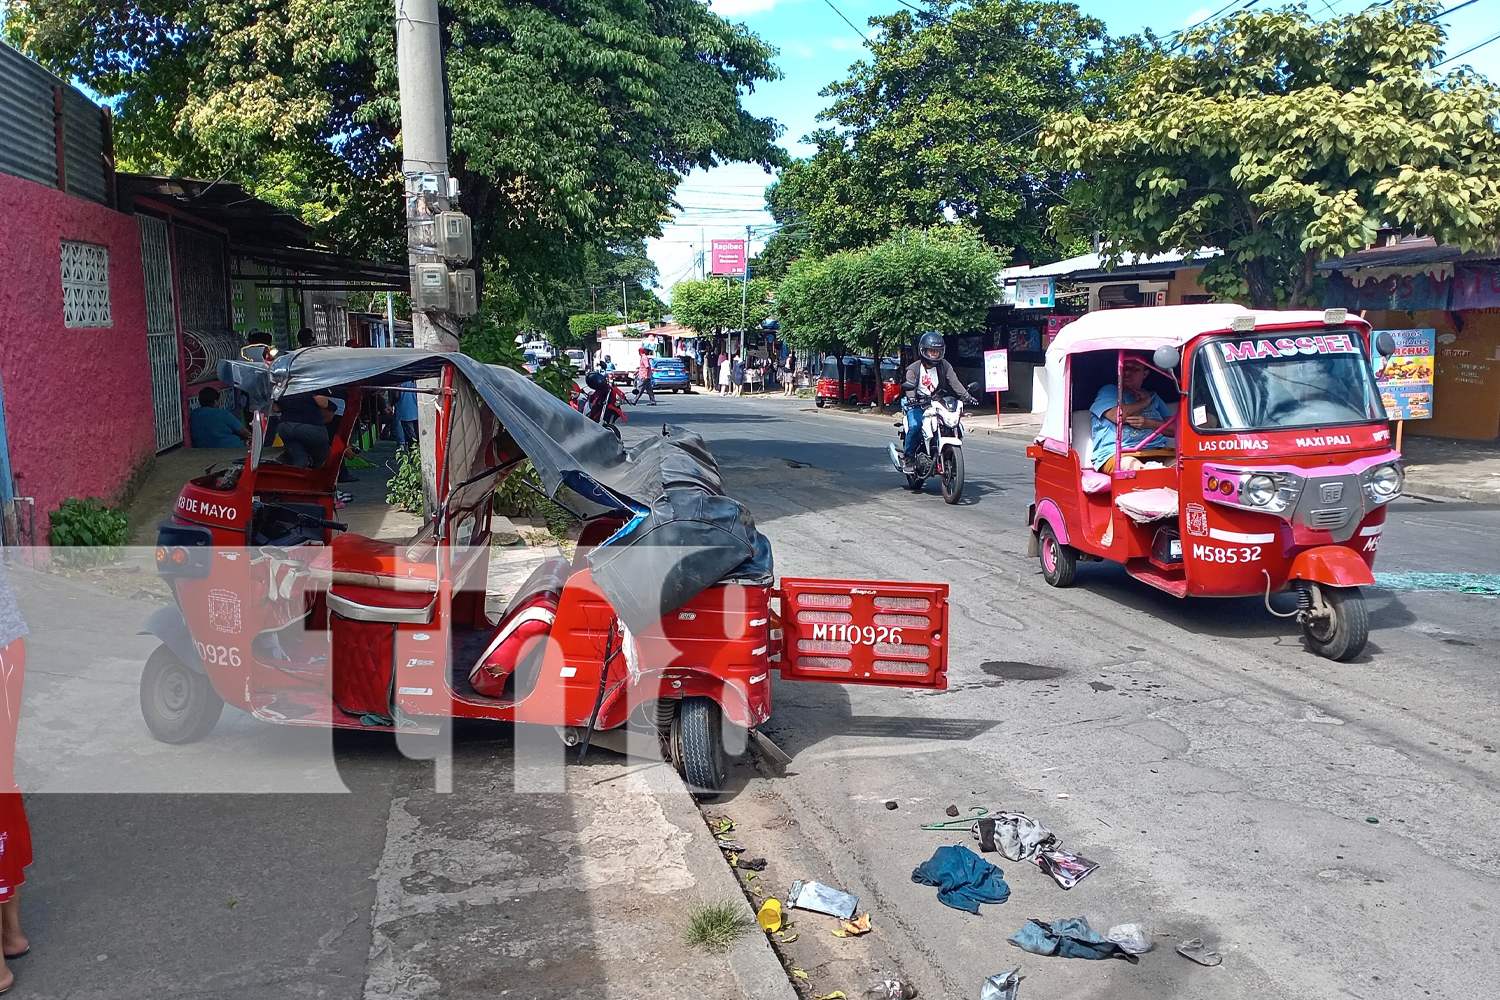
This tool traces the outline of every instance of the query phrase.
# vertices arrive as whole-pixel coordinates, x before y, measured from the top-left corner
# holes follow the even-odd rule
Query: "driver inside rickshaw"
[[[1127,354],[1122,362],[1119,387],[1113,381],[1101,387],[1090,409],[1092,420],[1092,443],[1091,463],[1099,472],[1110,473],[1115,471],[1117,425],[1122,430],[1120,464],[1121,470],[1138,470],[1153,462],[1169,465],[1175,461],[1175,440],[1166,433],[1156,433],[1173,418],[1173,409],[1156,394],[1143,386],[1150,369],[1142,358]]]

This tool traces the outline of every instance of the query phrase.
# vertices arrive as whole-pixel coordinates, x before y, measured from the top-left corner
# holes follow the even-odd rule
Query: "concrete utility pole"
[[[748,291],[749,269],[749,251],[751,227],[747,224],[743,264],[744,270],[742,277],[742,313],[740,353],[743,362],[748,365],[748,359],[746,351],[747,297]]]

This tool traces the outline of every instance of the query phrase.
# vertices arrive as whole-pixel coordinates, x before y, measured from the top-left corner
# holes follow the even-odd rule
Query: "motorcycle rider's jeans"
[[[905,458],[914,458],[921,441],[922,424],[925,408],[919,404],[906,407],[905,414],[906,422],[905,445]]]

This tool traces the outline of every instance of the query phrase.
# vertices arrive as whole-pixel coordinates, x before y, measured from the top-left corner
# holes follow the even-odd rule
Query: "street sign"
[[[1003,349],[984,351],[985,392],[999,392],[1008,391],[1008,351]]]
[[[743,275],[746,270],[746,241],[732,239],[722,240],[716,239],[711,241],[711,264],[710,273],[714,275]]]
[[[1395,352],[1387,359],[1376,354],[1373,360],[1375,377],[1388,415],[1392,420],[1427,419],[1432,418],[1432,400],[1436,342],[1436,329],[1407,329],[1375,332],[1373,336],[1378,337],[1381,332],[1389,332],[1395,341]]]

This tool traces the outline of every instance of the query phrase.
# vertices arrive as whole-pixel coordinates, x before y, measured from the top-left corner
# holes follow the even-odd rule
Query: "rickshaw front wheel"
[[[707,697],[689,697],[681,700],[674,720],[671,745],[677,769],[692,792],[701,797],[712,797],[723,789],[726,771],[722,713],[718,704]]]
[[[152,734],[159,741],[171,744],[184,744],[201,740],[213,729],[220,717],[224,704],[207,676],[183,663],[164,643],[152,653],[144,666],[140,688],[140,701],[143,718]]]
[[[815,396],[815,406],[818,408],[823,408],[825,405],[825,397],[819,396]]]
[[[1059,542],[1052,525],[1044,523],[1039,533],[1039,554],[1044,579],[1050,586],[1062,588],[1070,586],[1075,582],[1077,553],[1072,547]]]
[[[1303,633],[1309,649],[1319,655],[1335,661],[1350,661],[1363,652],[1368,640],[1368,611],[1360,587],[1343,588],[1322,586],[1320,590],[1323,603],[1330,613],[1325,617],[1309,617],[1302,622]]]

